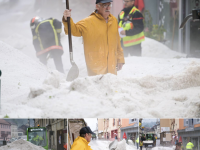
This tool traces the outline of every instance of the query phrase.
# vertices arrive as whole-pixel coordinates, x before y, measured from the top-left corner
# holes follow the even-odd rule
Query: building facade
[[[2,141],[5,137],[5,139],[10,139],[11,137],[11,124],[5,120],[4,119],[0,119],[0,138]]]
[[[98,136],[97,134],[98,138],[99,139],[105,138],[104,137],[104,118],[97,118],[98,130]]]
[[[121,130],[121,134],[120,138],[122,141],[124,134],[126,134],[127,140],[132,140],[135,144],[136,146],[136,140],[139,135],[139,127],[138,129],[139,125],[139,120],[135,118],[131,118],[133,119],[122,119],[122,125],[120,129]]]
[[[188,140],[192,140],[191,141],[194,145],[194,146],[193,150],[200,150],[200,118],[198,119],[194,119],[190,118],[192,119],[181,119],[180,118],[179,123],[178,138],[181,143],[182,140],[184,148],[186,148],[186,146],[188,142]]]
[[[67,144],[67,119],[35,119],[35,127],[38,127],[38,124],[41,127],[46,127],[48,134],[47,132],[48,137],[49,149],[60,150],[64,150],[63,146],[66,142]]]
[[[84,119],[69,119],[68,122],[68,133],[69,131],[68,136],[68,144],[70,149],[75,139],[80,135],[79,132],[81,128],[87,126],[87,124]]]
[[[18,128],[17,124],[13,122],[7,121],[8,122],[11,124],[11,138],[18,138]],[[22,132],[22,134],[23,134],[23,133]]]

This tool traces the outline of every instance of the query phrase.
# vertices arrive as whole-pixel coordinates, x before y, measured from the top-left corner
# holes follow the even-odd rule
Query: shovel
[[[69,45],[69,49],[70,61],[72,66],[68,73],[67,78],[66,80],[68,81],[72,81],[78,77],[79,75],[79,70],[73,59],[73,54],[72,43],[71,30],[70,17],[67,18],[68,28],[68,33]],[[69,9],[69,0],[66,0],[66,9],[70,10]]]

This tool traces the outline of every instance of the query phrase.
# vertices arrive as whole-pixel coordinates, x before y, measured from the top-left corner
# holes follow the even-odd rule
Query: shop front
[[[136,125],[132,125],[134,126],[130,126],[121,128],[121,141],[123,138],[124,132],[126,134],[127,138],[127,140],[132,140],[133,142],[134,143],[135,143],[138,136],[138,126]]]
[[[191,140],[191,142],[192,142],[194,146],[193,150],[199,150],[200,148],[200,127],[196,127],[198,128],[187,128],[183,130],[178,130],[178,139],[180,143],[181,141],[181,139],[184,147],[185,149],[186,147],[186,146],[189,140]]]

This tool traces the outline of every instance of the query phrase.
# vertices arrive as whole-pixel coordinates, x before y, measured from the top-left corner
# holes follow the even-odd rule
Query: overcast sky
[[[97,122],[97,118],[84,118],[84,119],[89,127],[90,127],[92,131],[96,130]]]

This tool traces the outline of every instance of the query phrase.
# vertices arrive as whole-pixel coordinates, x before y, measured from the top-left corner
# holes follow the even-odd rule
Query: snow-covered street
[[[0,147],[0,150],[45,150],[43,147],[39,146],[33,144],[28,141],[26,141],[22,139],[15,141],[7,145]]]
[[[108,150],[109,149],[109,145],[111,142],[112,141],[100,140],[92,140],[89,145],[90,145],[93,150]],[[137,150],[137,148],[132,145],[125,144],[126,146],[121,149],[116,149],[119,150]],[[120,141],[119,144],[121,143]],[[124,146],[123,144],[122,146]]]
[[[36,60],[32,59],[18,50],[0,41],[1,48],[0,53],[1,69],[3,73],[2,80],[2,116],[19,117],[70,117],[80,116],[89,117],[114,117],[120,117],[124,116],[129,117],[133,116],[152,117],[190,117],[199,116],[200,98],[200,60],[189,58],[164,58],[142,57],[127,57],[123,70],[119,72],[117,76],[111,74],[88,77],[86,70],[83,53],[83,49],[78,39],[75,48],[75,57],[80,70],[80,77],[72,82],[66,82],[66,75],[61,74],[56,71],[51,69],[51,65],[47,68]],[[161,52],[165,47],[161,44],[153,40],[147,39],[143,44],[143,47],[151,43],[155,48],[159,47]],[[76,54],[82,49],[82,53]],[[152,47],[151,51],[156,53]],[[176,52],[173,56],[177,57]],[[69,64],[66,69],[71,67]]]
[[[173,147],[155,147],[151,149],[153,150],[175,150],[175,146]]]
[[[6,27],[2,25],[3,29],[1,28],[0,34],[4,33],[0,39],[0,68],[3,74],[1,78],[2,86],[2,96],[0,117],[7,115],[12,118],[18,117],[22,118],[51,117],[49,118],[74,117],[100,117],[104,118],[115,117],[154,117],[158,118],[175,117],[200,117],[200,60],[193,58],[185,58],[185,55],[171,50],[164,45],[154,40],[147,38],[142,44],[143,51],[142,53],[143,57],[129,57],[124,59],[126,63],[121,71],[119,71],[117,76],[111,74],[88,77],[85,62],[82,42],[82,38],[73,37],[74,59],[79,68],[80,72],[79,78],[71,82],[66,82],[66,77],[71,65],[69,60],[68,43],[68,37],[62,34],[62,42],[65,52],[62,58],[63,59],[65,74],[61,74],[55,70],[53,60],[49,60],[47,67],[40,63],[36,57],[32,42],[31,32],[29,28],[29,22],[31,18],[26,17],[28,19],[21,23],[24,29],[22,34],[17,30],[11,29],[6,35]],[[83,18],[88,13],[84,12],[82,15]],[[21,24],[17,21],[16,28]],[[11,16],[14,14],[7,14]],[[24,13],[18,15],[23,15]]]

